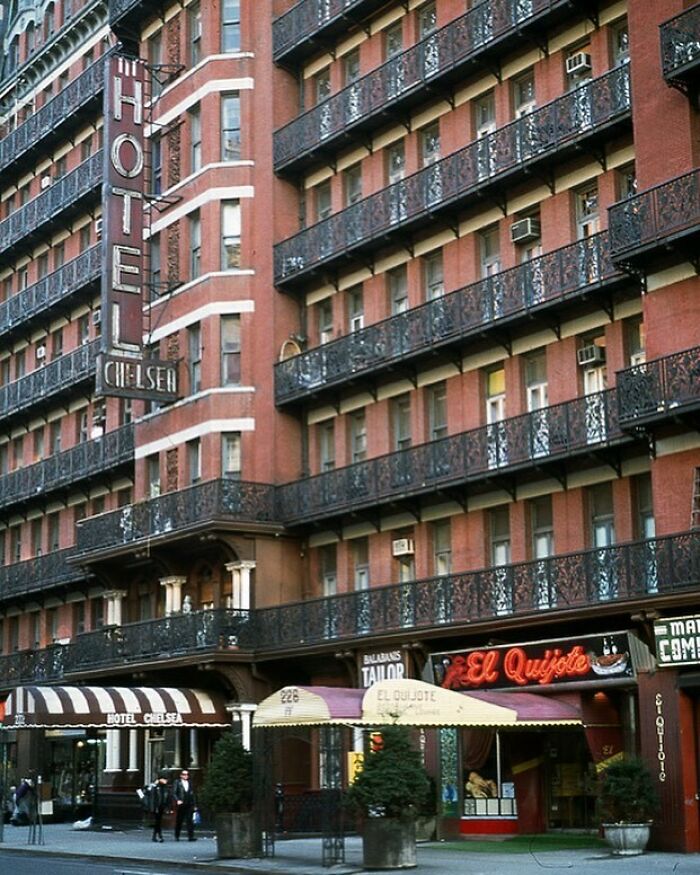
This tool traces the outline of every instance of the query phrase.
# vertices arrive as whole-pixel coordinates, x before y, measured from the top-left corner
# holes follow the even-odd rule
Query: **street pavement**
[[[29,828],[5,826],[4,839],[0,846],[0,870],[5,871],[5,861],[16,855],[46,855],[86,859],[113,864],[115,874],[135,875],[135,866],[148,867],[149,872],[167,873],[183,868],[217,872],[237,872],[249,875],[347,875],[362,871],[360,838],[353,836],[346,838],[346,862],[325,870],[321,864],[322,843],[320,838],[277,840],[274,858],[255,860],[217,860],[215,840],[211,834],[199,833],[197,842],[177,841],[169,833],[162,844],[153,843],[148,829],[114,830],[74,830],[70,824],[50,824],[43,827],[43,844],[28,844]],[[490,852],[473,852],[465,841],[457,850],[434,843],[418,844],[416,875],[509,875],[515,870],[518,875],[543,875],[543,871],[592,875],[698,875],[700,868],[700,854],[648,853],[641,857],[613,857],[602,849],[561,850],[519,854],[499,852],[497,841]]]

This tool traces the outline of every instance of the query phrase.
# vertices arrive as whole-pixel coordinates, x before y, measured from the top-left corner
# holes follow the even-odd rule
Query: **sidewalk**
[[[214,836],[200,833],[196,842],[176,842],[170,833],[162,845],[151,842],[150,830],[108,831],[76,831],[68,824],[51,824],[44,827],[44,845],[27,845],[29,827],[5,826],[4,841],[0,846],[0,858],[6,854],[47,854],[88,858],[115,864],[115,874],[137,863],[166,865],[172,868],[187,866],[215,872],[236,872],[251,875],[322,875],[326,872],[339,875],[361,872],[361,840],[355,836],[346,838],[346,863],[325,870],[321,865],[322,842],[320,838],[277,840],[274,859],[217,861]],[[696,875],[700,870],[700,855],[649,853],[642,857],[616,858],[597,848],[516,854],[499,852],[497,841],[487,853],[470,850],[467,841],[457,849],[436,843],[418,845],[418,867],[412,871],[419,875],[505,875],[517,869],[518,875],[542,875],[543,869],[598,875]]]

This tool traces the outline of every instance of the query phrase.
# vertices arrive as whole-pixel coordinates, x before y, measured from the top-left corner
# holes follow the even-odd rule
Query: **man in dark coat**
[[[161,773],[156,782],[149,787],[147,792],[148,810],[153,816],[153,833],[152,840],[155,842],[163,842],[162,829],[162,820],[163,816],[168,810],[171,804],[171,793],[168,784],[167,774]]]
[[[194,792],[188,771],[184,768],[173,784],[173,798],[175,802],[175,839],[179,841],[183,823],[186,828],[189,841],[195,841],[193,817],[196,803]]]

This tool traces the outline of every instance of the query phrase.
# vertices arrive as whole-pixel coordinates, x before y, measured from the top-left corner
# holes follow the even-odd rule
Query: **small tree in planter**
[[[633,855],[643,853],[649,840],[650,822],[658,808],[659,802],[653,779],[646,764],[639,758],[625,758],[609,766],[602,774],[599,792],[600,813],[606,840],[610,843],[615,855]]]
[[[252,814],[253,786],[252,755],[243,746],[232,732],[227,732],[216,742],[201,793],[202,802],[214,813],[217,839],[217,856],[221,858],[251,857],[257,855],[258,845]]]
[[[430,791],[430,781],[424,767],[420,753],[412,748],[408,731],[405,727],[389,726],[382,729],[380,742],[375,742],[374,747],[365,757],[362,770],[348,790],[348,798],[351,805],[363,815],[363,862],[366,869],[410,868],[416,865],[416,843],[415,820],[417,811],[424,806]]]

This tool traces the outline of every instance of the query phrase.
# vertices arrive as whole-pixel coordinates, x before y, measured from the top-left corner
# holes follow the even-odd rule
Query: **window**
[[[496,123],[495,118],[495,99],[494,92],[491,91],[476,99],[474,105],[475,139],[480,139],[486,136],[495,130]]]
[[[356,539],[352,542],[351,549],[353,572],[353,581],[355,591],[362,591],[368,589],[370,580],[369,555],[369,548],[368,539],[366,537]]]
[[[46,637],[48,642],[55,642],[59,636],[59,619],[58,610],[55,608],[50,608],[45,611],[46,627]]]
[[[15,355],[15,378],[20,379],[26,375],[26,347],[24,349],[17,351]]]
[[[150,239],[149,243],[150,277],[150,285],[151,301],[159,296],[162,290],[161,263],[161,243],[159,234],[155,234]]]
[[[510,535],[509,510],[506,506],[505,508],[497,508],[489,511],[490,557],[490,561],[493,566],[502,566],[510,563]]]
[[[633,162],[618,169],[616,174],[617,178],[618,199],[626,199],[637,194],[638,187],[635,164]]]
[[[625,18],[611,27],[612,49],[613,66],[619,66],[629,62],[629,55],[630,51],[629,42],[629,31],[627,19]]]
[[[90,338],[90,318],[89,314],[82,314],[77,321],[77,325],[78,343],[82,345],[87,344]]]
[[[481,273],[482,277],[487,277],[497,273],[501,270],[499,230],[498,226],[495,226],[480,233],[480,247]]]
[[[599,205],[597,184],[580,190],[575,193],[576,227],[577,239],[584,239],[596,233],[600,230]]]
[[[152,180],[152,191],[154,195],[160,195],[162,191],[162,141],[160,136],[153,136],[151,140]]]
[[[56,552],[60,547],[60,517],[58,513],[52,513],[47,516],[48,544],[48,548],[50,552]]]
[[[133,414],[132,399],[128,398],[121,398],[119,401],[119,424],[122,425],[129,424],[133,418]]]
[[[449,575],[451,572],[451,525],[449,520],[444,520],[432,524],[433,568],[434,575],[439,576]]]
[[[95,630],[101,628],[104,624],[104,601],[102,597],[98,597],[90,600],[90,621],[91,629]]]
[[[5,442],[0,445],[0,476],[3,476],[7,474],[9,470],[9,451],[8,453],[9,443]]]
[[[57,243],[54,249],[54,270],[58,270],[64,264],[65,260],[65,242]]]
[[[199,439],[186,442],[187,460],[187,466],[189,481],[190,484],[195,484],[201,480],[202,473],[201,462],[201,443]]]
[[[314,96],[315,104],[318,105],[327,99],[331,93],[330,68],[326,68],[318,73],[314,76]]]
[[[200,3],[198,2],[190,5],[188,12],[188,22],[190,49],[190,63],[193,67],[202,59],[202,17]]]
[[[513,83],[513,93],[514,117],[517,119],[529,114],[536,108],[534,71],[530,70],[515,79]]]
[[[13,466],[14,470],[24,467],[24,439],[22,435],[13,439],[12,444]]]
[[[241,434],[237,432],[222,433],[222,476],[228,479],[240,479],[241,473]]]
[[[49,425],[49,439],[50,445],[49,450],[50,454],[56,454],[61,452],[61,420],[54,420]]]
[[[650,472],[632,477],[632,482],[636,513],[635,537],[639,539],[653,539],[656,535],[653,505],[652,480]]]
[[[387,183],[390,185],[403,179],[405,174],[405,145],[403,139],[393,144],[386,150],[387,156],[386,161]]]
[[[349,206],[356,203],[362,199],[362,174],[361,165],[359,163],[344,171],[343,177],[345,205]]]
[[[34,611],[29,614],[30,639],[33,643],[34,650],[40,648],[41,644],[41,622],[42,616],[41,611]]]
[[[322,594],[325,597],[335,595],[337,591],[337,570],[336,549],[335,545],[328,545],[320,548],[319,562],[321,578]]]
[[[366,415],[364,407],[349,414],[350,443],[350,462],[353,463],[364,461],[367,457],[367,436]]]
[[[327,298],[317,304],[318,334],[320,344],[328,343],[333,337],[333,313],[332,300]]]
[[[447,390],[445,381],[440,382],[427,388],[427,408],[428,428],[429,432],[428,437],[429,440],[437,440],[446,436],[448,432],[447,421]]]
[[[566,56],[566,75],[567,91],[572,91],[590,80],[592,75],[592,70],[590,61],[591,57],[591,48],[589,43],[571,49]],[[578,63],[574,64],[573,62],[576,57]]]
[[[318,425],[319,457],[319,470],[323,472],[335,469],[335,434],[334,421],[332,420]]]
[[[89,223],[80,229],[79,236],[79,246],[81,253],[89,249],[91,242],[91,227]]]
[[[44,459],[45,455],[45,450],[44,431],[43,426],[33,431],[32,435],[33,439],[33,459],[35,462]]]
[[[629,365],[636,366],[643,364],[646,360],[645,345],[645,326],[642,317],[636,317],[625,321],[624,325],[625,331],[625,342]]]
[[[423,258],[422,262],[425,297],[426,301],[432,301],[443,296],[444,292],[443,257],[441,250]]]
[[[194,279],[200,276],[201,270],[201,224],[199,211],[195,211],[189,218],[190,263],[190,279]]]
[[[190,130],[191,168],[191,174],[200,170],[202,165],[202,142],[201,113],[200,106],[198,105],[189,110]]]
[[[530,514],[532,545],[532,556],[536,559],[543,559],[554,555],[554,536],[552,502],[551,496],[547,495],[532,500],[528,503]]]
[[[418,22],[418,34],[420,40],[432,33],[437,29],[437,20],[436,3],[434,2],[429,2],[419,9],[417,14]]]
[[[222,201],[221,210],[222,238],[221,257],[221,269],[225,271],[239,268],[241,260],[241,219],[240,202],[236,200]]]
[[[349,331],[353,333],[360,330],[364,327],[364,315],[363,292],[362,286],[360,285],[351,288],[346,292],[348,312],[348,321]]]
[[[83,55],[81,60],[82,66],[83,71],[90,67],[94,61],[94,50],[89,48]]]
[[[201,373],[202,355],[201,328],[199,323],[188,327],[189,378],[190,384],[190,394],[197,394],[201,389]]]
[[[331,190],[330,181],[326,181],[316,186],[314,190],[315,200],[316,221],[320,221],[331,215]]]
[[[409,304],[406,265],[391,270],[387,272],[387,278],[389,293],[391,314],[396,315],[407,311]]]
[[[160,459],[157,453],[146,458],[146,474],[148,494],[148,498],[154,498],[159,496],[161,491]]]
[[[84,633],[86,629],[85,601],[74,602],[73,609],[73,634],[78,635]]]
[[[63,329],[58,327],[51,336],[51,356],[53,360],[61,356],[63,352]]]
[[[411,433],[411,414],[410,397],[407,393],[392,400],[391,407],[392,416],[391,420],[394,450],[401,450],[409,448],[412,442]]]
[[[385,59],[389,59],[394,57],[401,53],[403,49],[403,44],[402,23],[399,22],[386,29],[384,42],[385,46]]]
[[[19,562],[22,558],[22,529],[20,525],[16,525],[10,528],[10,554],[13,562]]]
[[[156,99],[160,94],[163,88],[162,79],[162,73],[158,68],[162,63],[162,51],[163,43],[162,41],[163,31],[159,30],[148,39],[148,61],[151,68],[151,86],[153,99]]]
[[[221,386],[239,385],[241,380],[241,364],[240,319],[239,315],[221,316]]]
[[[35,518],[31,524],[31,541],[32,555],[38,557],[42,555],[43,551],[42,547],[43,539],[43,522],[42,518]]]
[[[614,513],[612,490],[612,486],[609,482],[596,485],[588,488],[588,494],[591,519],[591,539],[593,547],[606,547],[615,543]]]
[[[89,436],[88,429],[88,411],[86,410],[79,411],[76,415],[76,443],[82,443],[87,441]]]
[[[541,410],[548,406],[548,386],[545,351],[541,350],[526,356],[525,362],[526,400],[528,412]]]
[[[241,46],[241,29],[240,0],[222,0],[221,13],[222,17],[221,30],[221,49],[224,53],[240,51]]]
[[[359,50],[356,49],[346,54],[343,60],[344,85],[348,85],[357,81],[360,77],[360,61]]]
[[[221,160],[226,162],[239,160],[241,156],[240,121],[240,96],[238,92],[222,95],[221,110]]]
[[[436,122],[425,127],[419,132],[420,142],[420,154],[421,166],[425,167],[435,163],[440,160],[441,151],[439,123]]]
[[[48,273],[49,265],[48,252],[44,252],[38,257],[37,262],[37,278],[40,280],[44,278]]]

